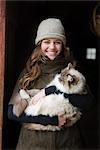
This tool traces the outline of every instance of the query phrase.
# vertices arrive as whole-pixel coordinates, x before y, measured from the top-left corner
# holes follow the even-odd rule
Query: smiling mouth
[[[48,54],[52,54],[54,55],[58,52],[52,51],[47,51]]]
[[[46,51],[50,53],[55,53],[55,51]]]

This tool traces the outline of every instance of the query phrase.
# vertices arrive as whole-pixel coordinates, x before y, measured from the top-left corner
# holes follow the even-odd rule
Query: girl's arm
[[[57,116],[51,117],[42,115],[36,116],[32,117],[34,116],[28,116],[23,112],[18,118],[17,116],[13,114],[13,104],[9,104],[8,107],[8,117],[10,120],[14,120],[18,122],[25,123],[34,123],[46,125],[50,124],[51,125],[58,125],[58,117]]]
[[[70,103],[74,106],[79,108],[81,112],[86,112],[90,111],[92,107],[93,107],[95,103],[95,99],[90,90],[88,88],[88,90],[87,94],[80,95],[78,94],[72,94],[68,95]]]
[[[74,106],[79,108],[81,110],[79,111],[86,112],[84,111],[89,111],[94,104],[95,103],[95,99],[90,90],[88,86],[87,87],[87,94],[81,94],[83,95],[79,94],[67,94],[59,91],[56,87],[57,86],[51,86],[46,88],[45,89],[45,95],[54,94],[54,93],[58,94],[59,92],[65,95],[64,96],[64,97],[69,99],[69,102]]]
[[[70,94],[64,93],[58,90],[56,86],[50,86],[48,87],[47,87],[43,89],[37,94],[35,94],[37,95],[33,97],[33,102],[35,101],[37,102],[41,97],[46,96],[52,94],[59,94],[59,93],[63,94],[65,98],[68,98],[70,103],[74,106],[79,108],[81,112],[88,111],[89,111],[94,104],[95,103],[95,99],[90,90],[88,86],[87,87],[87,94]]]

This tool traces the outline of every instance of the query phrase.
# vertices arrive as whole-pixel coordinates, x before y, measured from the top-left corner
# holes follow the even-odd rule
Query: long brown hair
[[[47,60],[48,61],[49,59],[45,56],[44,55],[42,52],[40,47],[41,43],[39,43],[35,49],[34,49],[32,54],[28,60],[26,64],[26,72],[21,78],[19,81],[19,84],[20,88],[26,89],[29,85],[31,81],[33,81],[37,78],[38,78],[41,73],[40,63],[44,62],[45,64]],[[64,56],[67,60],[71,60],[71,56],[69,48],[63,46],[62,48],[62,52]]]

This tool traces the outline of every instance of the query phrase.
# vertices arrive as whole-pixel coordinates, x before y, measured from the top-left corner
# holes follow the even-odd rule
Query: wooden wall
[[[3,99],[4,93],[3,95],[4,91],[4,61],[5,47],[5,1],[3,0],[4,1],[0,1],[0,149],[2,149],[2,135],[3,121]]]

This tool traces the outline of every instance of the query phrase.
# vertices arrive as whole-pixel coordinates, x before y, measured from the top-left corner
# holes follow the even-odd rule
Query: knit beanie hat
[[[39,26],[37,31],[37,35],[35,40],[35,44],[37,45],[39,41],[40,41],[46,38],[55,38],[59,39],[63,42],[64,46],[66,44],[66,40],[64,28],[60,20],[55,18],[49,18],[47,19],[42,21]]]

